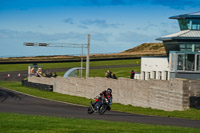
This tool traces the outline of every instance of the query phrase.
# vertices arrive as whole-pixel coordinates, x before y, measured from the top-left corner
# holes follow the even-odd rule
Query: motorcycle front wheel
[[[92,106],[91,105],[88,109],[88,114],[92,114],[94,111]]]
[[[99,115],[103,115],[106,111],[107,109],[107,105],[102,105],[101,107],[100,105],[99,111]]]

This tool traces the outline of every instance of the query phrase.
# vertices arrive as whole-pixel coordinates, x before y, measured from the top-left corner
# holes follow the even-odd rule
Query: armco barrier
[[[113,79],[101,78],[67,78],[67,79],[60,77],[55,78],[35,77],[30,77],[27,79],[31,82],[53,85],[53,91],[60,93],[89,98],[93,98],[97,95],[102,91],[108,88],[113,88],[113,103],[120,103],[126,105],[130,105],[142,107],[147,107],[164,110],[170,111],[177,110],[184,110],[190,108],[190,102],[196,100],[190,100],[190,96],[194,96],[199,97],[200,95],[200,89],[199,82],[191,81],[190,80],[176,79],[168,81],[158,80],[139,80],[123,78],[119,78],[118,80]]]
[[[24,86],[35,88],[46,91],[53,91],[53,85],[51,85],[36,83],[28,82],[27,80],[23,80],[22,83],[23,87]]]

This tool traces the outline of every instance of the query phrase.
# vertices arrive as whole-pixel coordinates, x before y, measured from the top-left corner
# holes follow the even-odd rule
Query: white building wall
[[[165,80],[169,80],[169,71],[170,71],[168,59],[167,57],[142,57],[141,60],[141,72],[140,79],[146,80],[151,79]]]

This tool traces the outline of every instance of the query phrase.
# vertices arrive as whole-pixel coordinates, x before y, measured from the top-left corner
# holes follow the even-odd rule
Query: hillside
[[[150,56],[162,56],[166,55],[165,49],[163,43],[144,43],[138,46],[127,50],[119,53],[109,54],[92,54],[90,55],[90,59],[100,59],[117,58],[129,58],[133,57]],[[61,55],[59,56],[45,56],[27,57],[16,57],[4,58],[0,58],[0,62],[29,62],[46,61],[59,61],[76,60],[80,60],[81,57],[79,56],[75,56]],[[85,59],[86,57],[84,56],[83,58]]]
[[[144,43],[138,46],[127,50],[122,52],[123,53],[136,53],[134,52],[139,53],[137,52],[142,53],[157,54],[166,54],[165,49],[163,43]]]

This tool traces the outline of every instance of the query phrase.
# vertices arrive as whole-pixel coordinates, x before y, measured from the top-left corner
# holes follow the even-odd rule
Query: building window
[[[196,44],[195,47],[195,52],[200,52],[200,44]]]
[[[196,70],[199,71],[200,71],[200,55],[197,55],[197,59],[196,63],[197,61],[196,66]]]
[[[179,46],[179,50],[182,51],[183,51],[186,52],[184,51],[191,52],[200,52],[200,44],[180,44]]]
[[[194,71],[195,55],[193,54],[187,54],[185,60],[185,70],[190,71]]]
[[[180,51],[186,51],[186,44],[180,44],[179,47]]]
[[[180,51],[184,51],[193,52],[195,51],[195,44],[180,44],[179,47]]]
[[[177,71],[175,70],[180,71],[200,71],[200,54],[188,54],[179,53],[175,54],[171,54],[173,61],[172,59],[171,67],[171,71]],[[177,68],[173,68],[174,65]],[[175,58],[176,56],[176,60]]]
[[[178,54],[178,59],[177,70],[184,70],[184,65],[185,55],[183,54]]]
[[[179,24],[181,30],[189,30],[187,29],[194,30],[200,30],[200,20],[198,19],[180,19],[178,20]]]
[[[188,28],[187,22],[186,19],[180,19],[178,20],[179,24],[181,30],[187,30]]]

